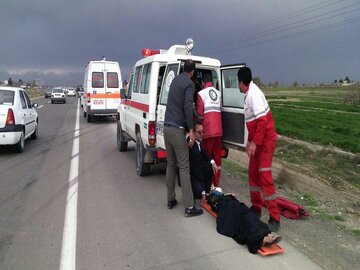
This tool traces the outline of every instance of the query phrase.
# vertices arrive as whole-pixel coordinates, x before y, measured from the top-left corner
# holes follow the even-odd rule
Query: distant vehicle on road
[[[82,100],[83,116],[87,118],[87,122],[91,122],[94,116],[117,116],[117,109],[120,103],[120,91],[122,78],[119,63],[111,61],[107,61],[104,57],[102,61],[90,61],[86,68],[83,87],[84,87],[84,94]]]
[[[52,89],[51,88],[47,88],[45,91],[44,96],[46,98],[51,98]]]
[[[63,88],[55,88],[52,90],[51,99],[51,103],[66,103],[66,94]]]
[[[38,115],[35,109],[38,106],[36,102],[32,104],[28,96],[23,88],[13,87],[0,87],[0,145],[14,145],[16,152],[24,152],[25,140],[30,137],[33,139],[37,139],[38,135]]]
[[[76,93],[75,88],[71,87],[70,88],[69,86],[67,95],[70,97],[71,96],[75,97],[76,95]]]

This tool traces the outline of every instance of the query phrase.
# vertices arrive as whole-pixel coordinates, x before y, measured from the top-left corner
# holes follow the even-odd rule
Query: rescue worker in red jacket
[[[247,67],[241,67],[237,73],[240,92],[245,93],[244,108],[246,125],[248,130],[248,142],[246,146],[246,152],[250,158],[248,174],[249,178],[250,194],[252,206],[251,209],[260,216],[262,208],[263,202],[267,208],[270,216],[269,223],[269,227],[271,231],[277,231],[280,226],[280,212],[276,202],[277,195],[275,189],[272,176],[272,160],[278,135],[275,130],[274,120],[270,108],[264,95],[257,85],[253,83],[251,69]]]
[[[196,110],[198,115],[202,118],[203,126],[203,138],[202,145],[204,149],[213,159],[218,167],[218,170],[216,174],[214,174],[212,181],[212,185],[216,187],[219,186],[221,173],[221,158],[222,138],[223,130],[222,132],[221,107],[221,100],[220,91],[213,87],[212,77],[211,73],[205,73],[202,78],[204,84],[202,90],[198,92],[197,97],[197,106]]]

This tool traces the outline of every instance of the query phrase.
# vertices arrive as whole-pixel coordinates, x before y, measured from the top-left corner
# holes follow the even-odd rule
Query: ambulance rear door
[[[121,76],[120,69],[118,63],[106,63],[105,68],[106,66],[105,73],[106,78],[105,99],[105,109],[108,110],[114,111],[118,108],[120,101],[120,86]]]
[[[162,83],[160,96],[159,98],[159,102],[157,106],[157,115],[156,132],[156,136],[157,146],[162,148],[165,149],[165,145],[163,133],[165,113],[166,109],[169,91],[172,80],[179,74],[181,61],[177,61],[175,62],[169,62],[166,67]]]
[[[239,68],[245,66],[245,64],[236,64],[232,65],[221,66],[220,69],[221,76],[220,77],[220,88],[222,99],[222,115],[223,137],[223,144],[226,146],[237,149],[245,148],[247,141],[247,131],[245,122],[244,109],[244,102],[245,94],[241,93],[239,89],[238,84],[237,73]]]

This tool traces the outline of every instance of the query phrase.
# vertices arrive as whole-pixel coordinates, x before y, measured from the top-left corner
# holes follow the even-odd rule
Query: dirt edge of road
[[[282,217],[280,233],[286,241],[298,249],[315,262],[325,269],[357,269],[360,264],[360,236],[356,235],[353,231],[360,231],[360,212],[359,197],[357,193],[347,192],[335,190],[324,182],[301,172],[295,171],[279,161],[275,159],[273,163],[273,172],[278,194],[294,200],[296,198],[302,198],[308,196],[316,201],[316,204],[299,203],[305,206],[305,209],[311,212],[311,216],[305,219],[299,220],[292,220]],[[248,158],[245,152],[230,149],[229,153],[228,160],[240,166],[243,170],[239,173],[229,172],[224,172],[222,185],[225,192],[236,192],[241,199],[249,204],[249,193],[246,173],[244,173],[248,165]],[[264,208],[262,220],[266,223],[268,219],[267,212]]]

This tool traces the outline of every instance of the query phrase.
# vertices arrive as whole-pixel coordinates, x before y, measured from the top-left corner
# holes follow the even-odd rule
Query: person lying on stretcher
[[[216,224],[217,222],[217,232],[223,235],[233,238],[238,243],[242,245],[246,244],[250,253],[254,254],[263,246],[270,246],[281,241],[282,237],[270,231],[267,224],[262,222],[256,214],[247,206],[243,203],[238,201],[233,194],[223,194],[221,188],[215,188],[206,197],[207,202],[211,207],[213,211],[217,213]]]

